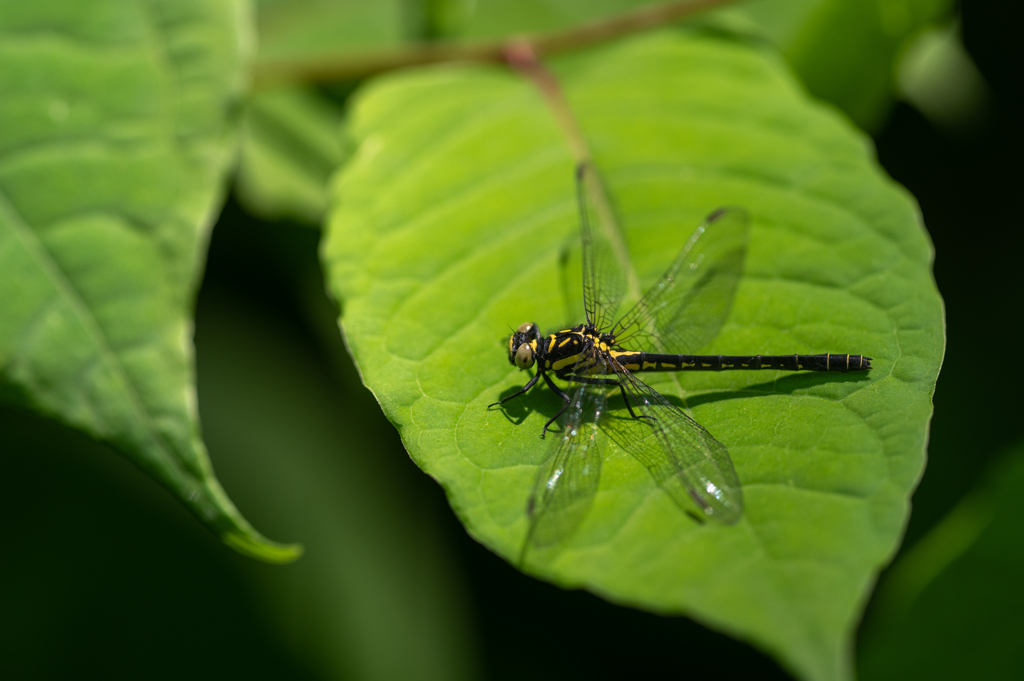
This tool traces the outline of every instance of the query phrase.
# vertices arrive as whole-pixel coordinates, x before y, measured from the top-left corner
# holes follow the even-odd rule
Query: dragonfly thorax
[[[582,324],[572,328],[558,331],[541,337],[535,323],[523,323],[510,337],[508,348],[508,361],[522,370],[531,369],[538,361],[542,368],[552,370],[559,374],[570,372],[573,368],[586,369],[586,373],[606,373],[606,362],[601,361],[602,357],[616,345],[614,335],[600,333],[592,325]],[[576,365],[581,359],[586,360],[582,365]]]

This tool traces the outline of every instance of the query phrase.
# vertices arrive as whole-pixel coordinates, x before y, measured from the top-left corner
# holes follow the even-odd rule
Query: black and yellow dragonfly
[[[528,506],[530,525],[524,551],[558,546],[576,530],[593,504],[600,476],[602,432],[646,467],[656,481],[684,512],[700,520],[703,515],[731,525],[741,518],[744,506],[742,488],[726,447],[687,414],[635,375],[642,372],[753,370],[867,371],[872,358],[854,354],[776,355],[695,355],[678,353],[704,348],[718,333],[729,312],[743,270],[750,222],[743,208],[722,208],[710,214],[691,236],[665,274],[619,320],[612,322],[628,281],[621,251],[594,201],[598,187],[594,168],[585,162],[577,167],[576,180],[582,250],[585,323],[542,336],[535,323],[524,323],[510,336],[507,359],[523,371],[537,366],[537,372],[522,389],[488,407],[504,403],[529,391],[541,378],[564,403],[561,410],[544,425],[541,437],[563,413],[567,414],[562,433],[539,472]],[[617,387],[629,416],[608,413],[608,393]],[[552,381],[552,376],[579,385],[571,396]]]

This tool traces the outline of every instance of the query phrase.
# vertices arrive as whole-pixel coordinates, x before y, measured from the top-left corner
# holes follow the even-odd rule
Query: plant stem
[[[593,178],[593,182],[586,182],[586,190],[598,214],[598,228],[611,246],[620,267],[625,276],[629,296],[637,298],[641,297],[639,281],[631,262],[621,229],[616,218],[599,173],[593,163],[586,139],[574,116],[558,80],[543,64],[529,41],[520,40],[508,43],[505,49],[505,59],[508,64],[527,78],[541,94],[550,111],[561,129],[577,166],[590,166],[585,170]]]
[[[506,52],[512,42],[528,42],[538,56],[547,56],[584,47],[687,17],[696,13],[732,3],[737,0],[678,0],[634,10],[560,31],[532,36],[473,43],[441,43],[414,45],[395,50],[369,52],[332,53],[290,60],[258,61],[254,68],[254,84],[259,86],[305,83],[324,83],[355,79],[401,67],[452,61],[467,61],[501,63],[505,61]]]

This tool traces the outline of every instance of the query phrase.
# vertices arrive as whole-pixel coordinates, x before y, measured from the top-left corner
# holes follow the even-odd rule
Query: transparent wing
[[[618,229],[607,205],[602,198],[604,194],[595,170],[588,162],[577,165],[576,179],[582,250],[584,306],[587,321],[598,329],[606,329],[612,322],[626,285],[626,276],[612,240]]]
[[[718,210],[707,217],[695,231],[668,270],[619,321],[613,330],[620,346],[637,351],[655,351],[678,354],[695,353],[714,339],[728,314],[744,267],[749,229],[749,217],[744,209],[732,207]]]
[[[553,442],[548,459],[541,467],[528,506],[530,525],[524,551],[546,549],[560,544],[575,531],[591,507],[598,487],[601,467],[601,456],[598,445],[598,423],[605,406],[605,387],[582,383],[572,397],[564,430],[559,440]]]
[[[729,525],[737,522],[743,514],[743,497],[742,488],[726,447],[681,410],[618,364],[613,367],[629,398],[634,411],[648,418],[634,419],[628,415],[616,418],[606,418],[602,427],[616,443],[645,466],[656,481],[683,511],[691,512],[695,507],[706,515]]]

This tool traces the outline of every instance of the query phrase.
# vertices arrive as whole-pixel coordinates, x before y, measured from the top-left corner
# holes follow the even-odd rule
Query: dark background
[[[374,459],[375,475],[387,478],[396,509],[411,509],[423,531],[444,553],[444,569],[465,600],[456,616],[466,619],[470,666],[486,679],[714,676],[720,678],[789,678],[773,661],[753,649],[681,618],[666,618],[612,605],[584,592],[567,592],[526,577],[470,539],[448,508],[441,489],[413,465],[369,392],[362,388],[334,327],[337,311],[325,296],[317,258],[318,232],[300,226],[257,222],[230,199],[213,233],[206,275],[196,308],[199,394],[204,427],[219,477],[244,514],[272,538],[302,540],[280,526],[249,480],[245,457],[221,455],[217,444],[231,439],[231,386],[269,367],[287,364],[292,379],[321,397],[324,423],[348,415],[339,437]],[[0,555],[0,672],[4,678],[188,678],[315,679],[323,676],[283,642],[255,597],[267,572],[292,569],[255,564],[223,547],[162,490],[111,451],[75,433],[23,413],[0,411],[0,432],[8,450],[0,491],[0,511],[7,527]],[[1024,435],[1020,413],[1024,366],[1018,346],[1022,337],[1020,189],[1024,183],[1022,42],[1018,25],[999,2],[965,2],[962,7],[963,40],[994,94],[995,113],[986,128],[953,138],[939,133],[915,110],[899,103],[876,140],[881,165],[916,196],[936,249],[935,277],[946,304],[948,346],[936,392],[927,472],[916,494],[905,545],[912,546],[977,483],[989,461]],[[280,392],[252,396],[283,409],[289,396]],[[870,605],[865,627],[873,626]]]

